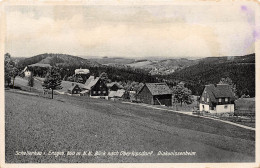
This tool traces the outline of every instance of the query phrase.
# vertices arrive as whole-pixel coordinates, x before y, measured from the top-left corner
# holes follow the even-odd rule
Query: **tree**
[[[111,82],[109,78],[108,77],[107,73],[106,72],[102,72],[99,76],[102,81],[103,79],[103,81],[105,84]]]
[[[14,82],[16,77],[19,73],[19,71],[17,67],[16,67],[14,62],[12,61],[11,56],[9,53],[6,53],[5,56],[5,81],[6,83],[7,81],[8,87],[11,82],[12,79],[13,83],[13,89],[14,87]]]
[[[221,78],[220,82],[218,83],[221,84],[227,84],[231,86],[232,92],[233,92],[235,97],[237,97],[237,91],[236,86],[233,82],[229,77],[225,77],[227,78]]]
[[[28,79],[28,86],[30,86],[30,90],[31,92],[31,87],[35,86],[34,85],[34,79],[33,74],[32,72]]]
[[[62,88],[61,85],[61,76],[60,76],[58,68],[54,67],[52,68],[50,68],[48,72],[42,85],[44,88],[45,89],[51,89],[52,91],[52,100],[53,98],[53,90],[59,89]]]
[[[191,94],[192,94],[191,90],[187,89],[189,88],[184,87],[184,85],[182,84],[178,84],[178,85],[173,87],[174,100],[178,102],[179,103],[181,103],[181,107],[183,103],[190,104],[192,103],[192,99]]]
[[[79,75],[78,75],[76,76],[75,77],[75,81],[78,83],[84,83],[84,79]]]

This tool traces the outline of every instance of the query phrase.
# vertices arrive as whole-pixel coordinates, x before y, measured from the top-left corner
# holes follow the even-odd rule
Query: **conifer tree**
[[[60,76],[58,68],[52,67],[54,68],[50,68],[46,76],[43,84],[41,85],[46,89],[51,89],[52,91],[52,100],[53,98],[53,90],[61,89],[61,76]]]

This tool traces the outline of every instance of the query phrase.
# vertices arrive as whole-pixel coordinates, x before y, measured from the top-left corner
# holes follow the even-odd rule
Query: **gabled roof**
[[[107,87],[110,88],[115,85],[119,88],[123,88],[123,86],[116,82],[110,82],[112,83],[107,83]]]
[[[159,95],[172,94],[172,90],[170,89],[166,83],[146,83],[144,87],[147,86],[147,88],[148,88],[152,95]]]
[[[121,90],[114,91],[110,91],[108,97],[122,97],[124,95],[125,91],[124,89],[119,89]]]
[[[208,85],[206,85],[204,91],[206,91],[208,94],[211,100],[211,101],[216,102],[218,98],[231,98],[233,101],[234,97],[234,93],[233,93],[230,85],[224,84],[217,84],[217,86],[216,86],[212,84]]]
[[[75,87],[80,87],[76,84],[75,84],[69,88],[68,91],[72,91]]]
[[[94,81],[94,76],[90,76],[86,81],[85,83],[86,87],[93,79]]]
[[[116,93],[116,91],[110,91],[108,95],[108,97],[115,97]]]
[[[119,91],[118,89],[115,95],[115,97],[122,97],[124,95],[125,91],[124,89],[120,89]]]
[[[87,84],[87,86],[86,84],[84,88],[89,90],[98,82],[100,78],[98,77],[94,79],[92,77],[92,81],[91,79],[88,83],[86,81]]]

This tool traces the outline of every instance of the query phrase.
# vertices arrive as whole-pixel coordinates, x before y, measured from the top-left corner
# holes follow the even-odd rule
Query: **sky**
[[[231,5],[136,5],[124,5],[120,6],[112,5],[58,6],[50,5],[38,5],[26,6],[10,5],[5,7],[6,23],[5,51],[9,53],[14,57],[29,57],[44,53],[60,53],[86,57],[93,56],[102,57],[106,56],[111,57],[196,57],[225,56],[236,56],[254,53],[255,47],[255,40],[260,37],[255,24],[255,12],[254,6],[245,4],[233,4]]]

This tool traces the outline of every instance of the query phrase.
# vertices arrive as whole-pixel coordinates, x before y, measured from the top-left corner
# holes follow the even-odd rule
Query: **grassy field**
[[[255,132],[227,124],[211,120],[198,118],[176,113],[157,110],[123,103],[85,97],[76,97],[64,95],[56,95],[53,100],[37,96],[33,96],[10,92],[7,90],[5,93],[5,136],[6,154],[5,158],[7,163],[17,163],[40,162],[44,163],[53,162],[77,163],[110,162],[116,163],[125,162],[250,162],[254,161],[255,141]],[[121,155],[87,156],[80,155],[67,156],[68,151],[82,152],[85,151],[121,152],[122,151],[133,152],[153,151],[152,156],[125,156]],[[197,154],[193,156],[161,156],[156,154],[160,151],[177,152],[193,151]],[[40,156],[30,156],[16,155],[16,151],[20,152],[25,151],[46,152]],[[52,152],[64,152],[64,155],[55,157]]]

